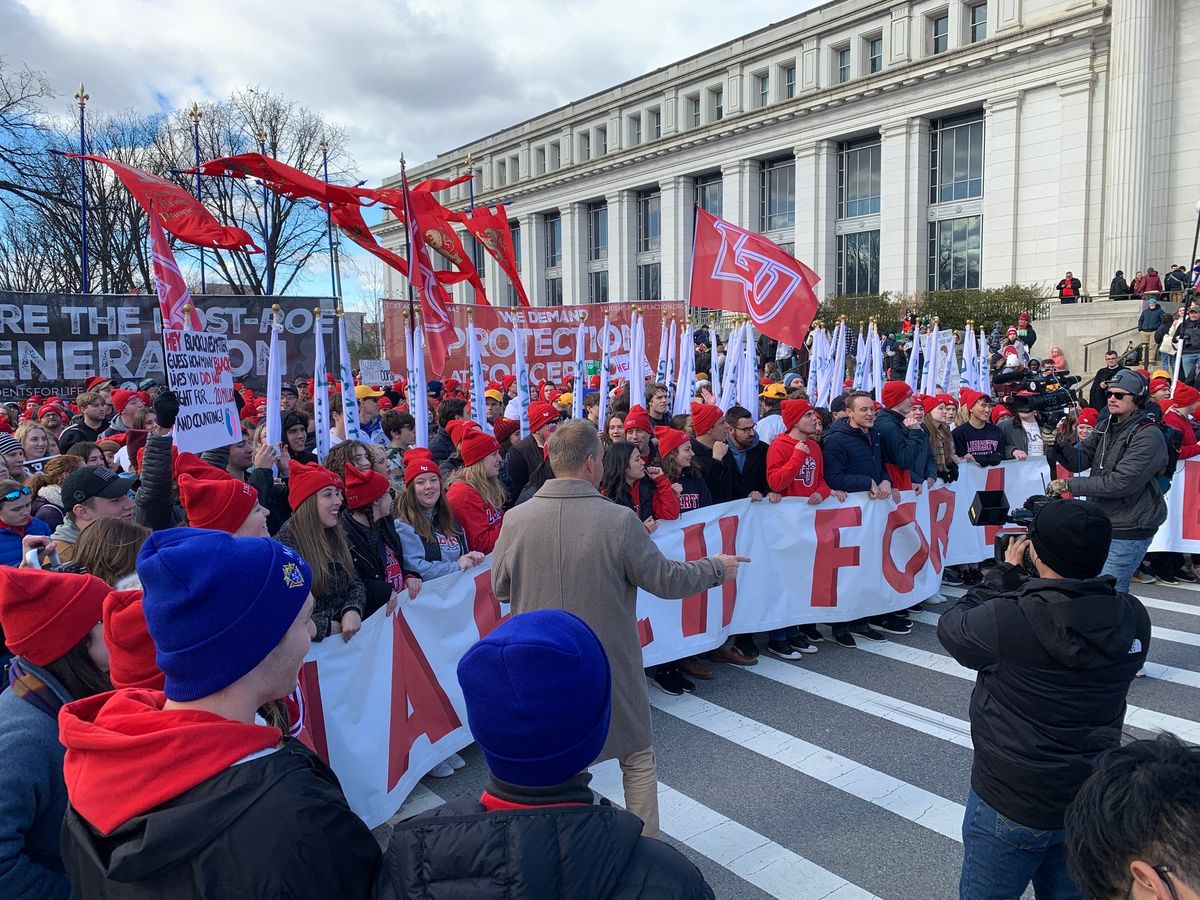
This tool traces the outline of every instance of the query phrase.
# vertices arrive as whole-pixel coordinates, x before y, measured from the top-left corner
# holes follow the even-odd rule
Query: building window
[[[547,214],[544,219],[545,247],[545,266],[548,268],[560,266],[562,262],[562,242],[561,219],[560,214],[556,212],[551,214]]]
[[[661,300],[660,263],[638,264],[637,269],[637,293],[639,302],[656,302]]]
[[[930,203],[934,204],[982,197],[983,193],[984,124],[982,110],[931,122],[930,163]]]
[[[521,234],[519,222],[510,222],[509,227],[514,250],[516,266],[519,275],[521,268]],[[518,298],[516,288],[509,279],[505,278],[504,282],[506,286],[505,297],[507,306],[515,308],[518,304]]]
[[[980,282],[982,239],[982,216],[972,216],[933,222],[928,224],[929,251],[928,291],[979,288]]]
[[[557,171],[561,164],[561,151],[559,142],[555,141],[550,143],[548,146],[547,163],[548,171]]]
[[[534,175],[541,175],[546,173],[546,151],[544,147],[537,147],[534,152]]]
[[[607,260],[608,239],[607,204],[603,202],[596,202],[588,205],[587,209],[588,245],[588,262]]]
[[[722,217],[723,195],[723,178],[720,172],[697,176],[694,180],[694,205],[718,217]]]
[[[867,58],[867,74],[874,74],[882,71],[883,65],[883,39],[881,35],[869,38],[866,42]]]
[[[949,18],[947,13],[943,12],[929,18],[929,22],[931,42],[931,51],[934,56],[948,51],[949,24]]]
[[[629,146],[636,146],[642,143],[642,119],[640,114],[634,114],[628,117],[628,134]]]
[[[595,129],[595,140],[596,156],[601,157],[607,154],[608,150],[607,137],[607,128],[602,126]]]
[[[837,294],[879,294],[879,241],[880,233],[877,229],[838,235],[836,251],[837,261]]]
[[[506,183],[506,164],[504,160],[497,160],[495,164],[495,183],[497,187],[504,186]]]
[[[796,97],[796,65],[792,64],[785,67],[783,71],[784,90],[783,93],[784,99],[790,99]]]
[[[701,101],[699,95],[693,95],[686,98],[688,127],[693,128],[698,128],[701,124]]]
[[[514,183],[519,180],[520,160],[518,156],[510,156],[507,169],[509,182]]]
[[[723,117],[723,88],[718,87],[709,89],[711,121],[720,121]]]
[[[601,270],[588,273],[588,302],[594,304],[608,302],[608,274],[607,270]]]
[[[486,258],[486,252],[484,246],[469,233],[462,233],[461,238],[481,281],[485,280]]]
[[[661,239],[660,204],[660,193],[657,189],[637,192],[637,253],[659,251]]]
[[[764,161],[760,164],[760,203],[759,232],[765,232],[794,227],[795,187],[795,160],[793,155],[776,160]]]
[[[969,33],[970,43],[979,43],[987,38],[987,5],[985,1],[969,8]]]
[[[770,92],[770,81],[769,74],[764,72],[754,75],[754,85],[756,105],[759,108],[769,105]]]
[[[546,278],[545,285],[546,289],[545,306],[550,307],[561,307],[563,304],[563,299],[562,280],[561,276],[552,276]]]
[[[849,47],[835,49],[835,73],[837,83],[844,83],[850,80],[851,70],[851,52]]]
[[[579,149],[579,162],[588,161],[591,157],[591,137],[589,133],[585,132],[578,135]]]
[[[839,145],[838,164],[838,218],[849,218],[880,213],[880,192],[881,150],[878,138],[872,138],[867,141],[847,142]]]
[[[647,110],[647,132],[650,140],[657,140],[662,137],[661,118],[661,110],[657,107]]]

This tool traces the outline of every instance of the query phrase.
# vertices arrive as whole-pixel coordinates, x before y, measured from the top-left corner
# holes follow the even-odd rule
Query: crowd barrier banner
[[[492,381],[514,372],[514,319],[520,324],[526,340],[525,353],[532,382],[551,380],[559,383],[572,374],[577,326],[582,315],[585,327],[586,360],[598,360],[602,357],[598,337],[607,311],[610,322],[609,349],[614,358],[629,354],[631,343],[630,317],[634,306],[629,302],[545,307],[518,308],[454,304],[449,306],[454,333],[443,379],[452,378],[464,384],[469,381],[467,327],[475,327],[481,351],[484,379]],[[393,372],[405,371],[404,338],[404,314],[408,307],[407,301],[388,299],[383,302],[386,354]],[[637,305],[648,322],[646,354],[651,361],[656,360],[660,338],[658,325],[663,315],[683,320],[688,315],[683,301],[641,303]]]
[[[647,666],[716,648],[727,636],[808,622],[840,622],[910,606],[937,593],[943,565],[976,562],[991,556],[996,529],[972,527],[967,512],[976,490],[1004,490],[1012,507],[1043,491],[1043,465],[1013,461],[987,470],[964,464],[958,482],[916,494],[907,491],[899,504],[855,494],[842,503],[832,498],[815,507],[798,498],[777,503],[737,501],[687,513],[677,522],[662,522],[653,539],[668,558],[693,559],[720,552],[752,557],[735,582],[680,600],[666,600],[641,592],[638,597],[638,625]],[[508,615],[491,590],[489,559],[480,567],[426,583],[415,601],[404,596],[395,615],[374,614],[349,643],[335,636],[313,646],[302,670],[303,740],[331,763],[354,810],[373,828],[392,816],[422,776],[445,757],[471,743],[455,668],[467,649]],[[1176,501],[1190,488],[1191,504],[1172,503],[1162,548],[1200,552],[1200,518],[1197,514],[1200,462],[1183,463],[1170,493]]]
[[[32,395],[74,398],[87,377],[98,374],[114,380],[118,386],[134,387],[145,376],[166,383],[158,295],[94,295],[0,292],[0,401],[20,401]],[[192,296],[205,331],[226,336],[233,378],[260,392],[265,391],[270,339],[271,303],[279,303],[288,346],[288,381],[312,377],[314,369],[312,330],[314,306],[334,310],[337,301],[314,297]],[[323,330],[332,336],[332,317],[327,317]]]

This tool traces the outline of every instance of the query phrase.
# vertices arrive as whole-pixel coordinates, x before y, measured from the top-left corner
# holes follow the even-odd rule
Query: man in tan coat
[[[638,587],[663,598],[682,598],[734,579],[745,557],[718,555],[690,562],[671,561],[662,555],[633,511],[608,500],[596,491],[602,475],[602,449],[596,426],[585,420],[573,420],[559,427],[549,442],[550,465],[557,477],[546,482],[531,499],[507,512],[492,561],[492,584],[498,600],[511,603],[514,615],[538,609],[565,609],[579,616],[596,632],[609,658],[612,671],[612,719],[608,739],[597,760],[616,758],[622,770],[626,808],[643,820],[646,836],[659,836],[656,769],[650,709],[636,619],[636,596]]]

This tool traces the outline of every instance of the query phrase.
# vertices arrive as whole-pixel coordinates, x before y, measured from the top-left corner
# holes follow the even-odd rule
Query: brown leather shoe
[[[711,669],[703,664],[697,657],[689,657],[679,662],[679,666],[686,675],[692,678],[703,680],[707,680],[713,678],[713,673]]]
[[[708,655],[710,659],[718,660],[724,662],[734,665],[747,667],[756,665],[758,660],[745,654],[735,646],[731,644],[730,645],[711,651]]]

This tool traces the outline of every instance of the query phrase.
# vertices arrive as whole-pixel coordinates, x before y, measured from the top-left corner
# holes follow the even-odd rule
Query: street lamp
[[[80,200],[81,218],[81,287],[84,294],[89,293],[88,260],[87,214],[86,173],[86,160],[80,158],[80,176],[81,196]],[[78,90],[74,95],[79,107],[79,116],[80,152],[81,158],[86,152],[85,121],[85,108],[90,97],[85,90],[84,84],[80,82]]]
[[[194,161],[196,170],[194,178],[194,185],[197,201],[201,202],[200,150],[199,135],[199,128],[202,118],[202,114],[197,102],[194,101],[189,112],[189,117],[193,124]],[[206,273],[205,252],[202,246],[199,251],[200,267],[200,295],[206,295]]]
[[[270,236],[269,190],[266,180],[262,181],[263,198],[264,247],[265,253],[264,288],[267,295],[273,295],[273,283],[272,254]],[[267,135],[260,125],[255,133],[258,141],[261,156],[266,157],[266,147]]]

